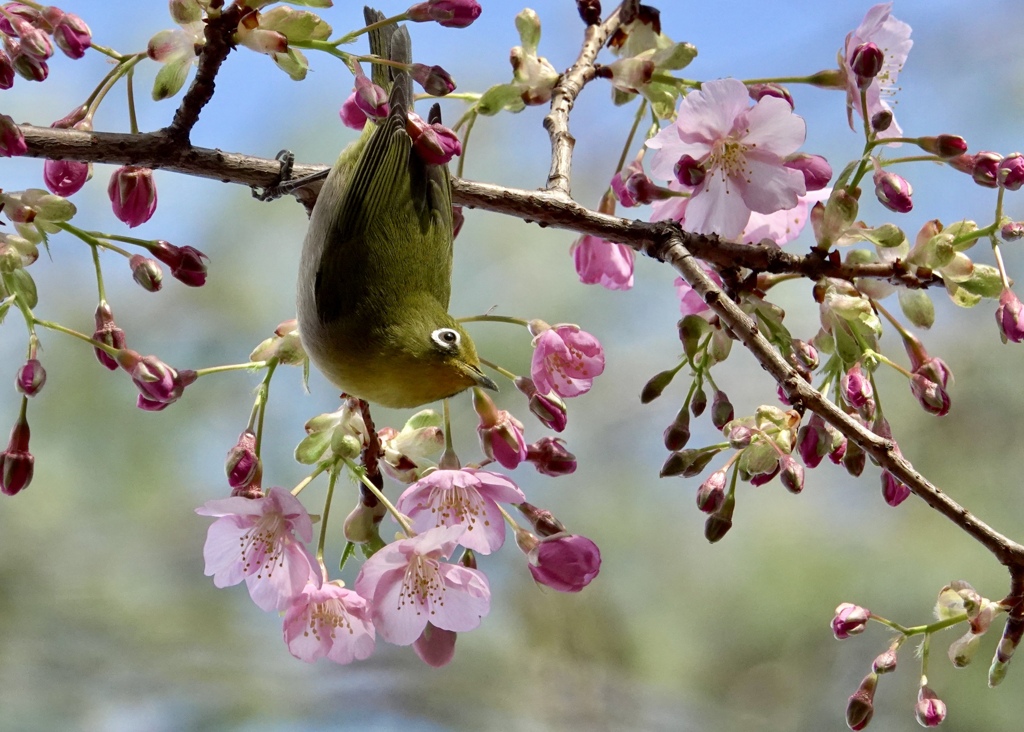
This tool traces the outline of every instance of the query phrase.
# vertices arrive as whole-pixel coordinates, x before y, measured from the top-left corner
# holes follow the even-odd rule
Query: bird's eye
[[[451,328],[441,328],[431,332],[431,337],[434,342],[444,350],[453,350],[459,347],[461,338],[459,333],[455,330]]]

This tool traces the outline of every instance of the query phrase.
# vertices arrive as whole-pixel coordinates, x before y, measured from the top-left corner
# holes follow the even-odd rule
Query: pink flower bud
[[[414,114],[410,114],[408,130],[413,140],[414,149],[423,161],[429,164],[442,165],[448,163],[453,157],[461,155],[462,149],[458,136],[451,130],[438,123],[428,124]]]
[[[0,156],[7,157],[19,156],[24,154],[27,150],[27,146],[25,142],[24,136],[20,128],[9,115],[0,114]]]
[[[945,416],[948,412],[951,404],[949,395],[942,386],[919,373],[914,373],[910,380],[910,388],[914,396],[926,411],[937,416]]]
[[[1024,307],[1019,299],[1011,289],[1004,289],[1000,297],[999,304],[995,313],[996,320],[1000,330],[1000,334],[1004,343],[1008,340],[1017,343],[1024,341],[1024,318],[1022,314]]]
[[[936,727],[944,721],[947,711],[945,703],[941,701],[927,684],[921,686],[915,708],[915,715],[919,724],[925,727]]]
[[[890,673],[896,669],[898,657],[896,648],[890,648],[876,657],[872,664],[872,669],[877,674]]]
[[[561,592],[579,592],[591,582],[599,573],[601,561],[600,552],[596,544],[586,537],[563,533],[542,538],[535,549],[528,554],[528,567],[535,581]]]
[[[676,180],[683,185],[691,187],[695,187],[701,184],[705,179],[707,172],[703,164],[694,158],[688,155],[683,155],[675,164],[673,169]]]
[[[1018,221],[1011,221],[1000,228],[1000,237],[1005,241],[1017,241],[1024,237],[1024,222]]]
[[[804,153],[798,153],[788,157],[784,163],[784,167],[801,172],[804,177],[806,192],[821,190],[827,186],[832,176],[832,170],[827,160],[823,156]]]
[[[180,372],[153,356],[143,357],[136,352],[124,348],[117,355],[117,364],[129,374],[140,393],[137,402],[138,407],[147,411],[160,411],[181,397],[185,388],[197,379],[197,374],[189,369]]]
[[[840,386],[842,395],[845,402],[852,407],[859,410],[867,406],[873,397],[873,390],[870,379],[862,370],[859,361],[841,377]]]
[[[780,468],[780,479],[784,487],[791,492],[795,494],[799,493],[803,490],[804,484],[804,468],[793,458],[789,455],[785,455],[780,458],[779,466]]]
[[[70,196],[78,192],[91,177],[92,171],[90,164],[71,160],[46,160],[44,163],[43,174],[45,185],[52,193],[64,197]]]
[[[480,418],[477,430],[483,452],[488,458],[493,459],[507,469],[513,469],[521,462],[527,458],[527,448],[523,434],[523,424],[505,410],[497,410],[491,398],[480,389],[473,389],[473,406]]]
[[[725,470],[718,470],[711,474],[699,487],[696,496],[697,507],[704,513],[713,514],[722,506],[725,498],[725,487],[727,479],[727,474]]]
[[[132,271],[133,279],[145,290],[151,292],[156,292],[161,289],[163,273],[159,265],[155,260],[136,254],[129,259],[129,264]]]
[[[95,315],[96,330],[93,334],[93,339],[116,349],[124,349],[126,341],[124,331],[115,324],[110,307],[105,301],[101,301],[96,310]],[[95,353],[99,362],[112,371],[119,367],[117,361],[103,349],[95,348]]]
[[[15,76],[15,69],[13,63],[7,53],[0,47],[0,90],[6,90],[12,88]]]
[[[875,192],[877,199],[887,208],[898,213],[906,213],[913,209],[912,195],[913,189],[909,182],[899,175],[878,169],[874,174]]]
[[[996,177],[998,185],[1008,190],[1013,191],[1019,190],[1024,183],[1024,156],[1020,153],[1014,153],[1002,159],[997,168]]]
[[[20,41],[20,52],[43,61],[53,56],[53,45],[47,33],[18,15],[12,15],[9,21]]]
[[[46,379],[46,372],[37,358],[30,358],[18,371],[16,382],[16,387],[18,391],[27,396],[34,396],[41,390],[45,383]]]
[[[836,609],[831,625],[832,630],[837,640],[843,640],[863,632],[871,615],[870,611],[865,608],[849,603],[841,603]]]
[[[859,88],[866,89],[884,66],[884,52],[874,43],[868,42],[858,45],[853,51],[849,60],[850,66],[857,77],[857,84]]]
[[[236,444],[228,451],[225,466],[229,486],[236,491],[260,483],[262,472],[260,460],[255,451],[256,440],[255,435],[251,430],[247,430],[240,435]]]
[[[564,447],[565,442],[560,438],[545,436],[535,443],[527,447],[527,455],[526,460],[532,463],[539,473],[554,477],[571,474],[576,470],[577,464],[575,456]]]
[[[363,74],[357,74],[355,78],[355,104],[367,118],[378,120],[387,117],[389,110],[388,96],[386,91]]]
[[[42,22],[42,15],[39,10],[20,2],[8,2],[3,7],[4,13],[0,15],[0,32],[9,36],[13,36],[17,35],[15,23],[24,21],[32,25]]]
[[[449,73],[439,65],[428,66],[418,63],[413,63],[411,69],[411,76],[427,93],[433,96],[444,96],[455,90],[456,86]]]
[[[111,201],[115,216],[130,227],[135,227],[147,221],[152,217],[157,205],[157,192],[151,169],[134,166],[123,166],[112,173],[108,187],[108,195]]]
[[[911,492],[910,488],[900,481],[887,470],[883,470],[881,475],[882,489],[884,499],[888,505],[895,507],[899,505],[910,496]]]
[[[545,395],[539,393],[533,380],[527,377],[517,377],[514,382],[517,389],[529,398],[529,410],[547,427],[557,432],[562,432],[567,424],[567,408],[560,396],[553,391]]]
[[[729,422],[733,420],[734,416],[734,410],[733,406],[725,392],[716,389],[713,397],[711,409],[711,417],[713,426],[720,430]]]
[[[91,44],[91,32],[88,26],[79,16],[69,13],[64,13],[53,29],[53,35],[56,45],[69,57],[73,59],[81,59]]]
[[[874,711],[873,700],[877,685],[878,675],[874,671],[865,677],[855,693],[849,698],[846,713],[846,724],[855,732],[865,729],[871,720]]]
[[[469,26],[481,14],[481,8],[477,0],[425,0],[410,7],[406,12],[410,21],[415,22],[428,22],[435,21],[444,27],[461,28]]]
[[[756,102],[766,97],[773,97],[785,100],[789,105],[791,109],[794,108],[794,102],[792,97],[788,90],[782,85],[775,83],[748,84],[748,94],[751,99]]]
[[[982,151],[972,156],[965,156],[970,158],[973,164],[971,172],[973,180],[978,184],[984,187],[995,188],[998,186],[997,176],[998,166],[1002,159],[1001,155],[997,153],[988,151]]]
[[[34,457],[29,451],[30,428],[26,419],[22,416],[15,424],[12,430],[7,448],[0,455],[0,490],[3,494],[12,496],[18,493],[29,485],[32,479],[34,471]]]
[[[26,53],[20,53],[12,54],[12,64],[14,69],[17,74],[30,81],[43,82],[48,76],[48,65],[45,61]]]
[[[946,159],[954,158],[965,154],[968,148],[967,144],[963,137],[957,135],[943,134],[936,136],[929,136],[918,138],[918,144],[922,149],[939,157]]]
[[[205,284],[207,276],[207,267],[205,263],[209,258],[202,252],[190,246],[178,247],[163,240],[157,240],[156,244],[150,250],[154,257],[164,263],[170,268],[172,276],[188,286],[199,287]]]

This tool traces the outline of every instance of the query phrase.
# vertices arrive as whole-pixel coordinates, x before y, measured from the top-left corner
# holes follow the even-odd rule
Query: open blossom
[[[274,487],[264,497],[255,499],[235,497],[210,501],[196,510],[196,514],[217,517],[216,521],[210,526],[204,548],[205,575],[213,576],[215,587],[228,587],[245,580],[254,603],[265,611],[287,610],[296,596],[304,590],[310,577],[313,562],[303,543],[312,540],[312,523],[303,505],[284,488]]]
[[[899,73],[902,69],[913,43],[910,39],[911,29],[909,25],[891,16],[892,2],[878,4],[869,9],[860,25],[847,36],[842,57],[843,70],[846,78],[848,117],[853,129],[853,110],[862,115],[860,80],[853,64],[858,55],[857,50],[871,43],[883,52],[884,58],[880,71],[874,75],[865,91],[868,120],[881,113],[891,114],[891,109],[884,97],[893,95]],[[879,138],[902,137],[902,130],[894,118],[887,128],[876,133]]]
[[[782,98],[764,96],[752,108],[745,84],[733,78],[706,82],[701,89],[689,93],[680,104],[677,120],[646,142],[654,151],[651,167],[653,176],[670,181],[676,180],[675,164],[686,155],[704,167],[707,176],[695,187],[686,207],[687,227],[698,233],[715,234],[734,240],[744,229],[752,211],[766,213],[793,208],[806,190],[803,173],[786,166],[784,158],[795,152],[805,139],[805,123]]]
[[[310,580],[301,592],[292,598],[287,608],[283,623],[284,640],[293,656],[310,664],[322,656],[342,665],[356,660],[366,660],[375,650],[375,630],[369,619],[369,609],[366,600],[353,591],[333,582],[320,585]]]
[[[461,525],[435,528],[408,539],[399,540],[383,547],[365,562],[355,582],[356,593],[370,601],[372,622],[381,638],[396,645],[410,645],[420,638],[429,622],[437,628],[458,632],[474,630],[489,611],[491,593],[488,582],[483,572],[440,560],[450,557],[466,527]]]
[[[435,470],[406,489],[397,502],[398,510],[408,515],[415,530],[421,532],[440,526],[464,526],[467,530],[457,539],[457,543],[481,554],[489,554],[503,545],[505,537],[505,524],[497,503],[522,503],[526,497],[508,477],[486,471],[469,468],[455,470]]]
[[[575,397],[590,390],[594,378],[604,371],[604,355],[602,347],[595,337],[572,324],[559,324],[552,327],[541,321],[535,320],[530,322],[530,330],[535,336],[533,342],[534,350],[531,366],[531,375],[538,393],[544,394],[552,392],[562,397]]]

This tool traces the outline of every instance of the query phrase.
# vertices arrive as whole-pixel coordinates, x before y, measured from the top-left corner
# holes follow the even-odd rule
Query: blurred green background
[[[455,662],[440,671],[427,668],[409,650],[380,645],[371,661],[346,667],[297,662],[280,640],[280,619],[256,609],[241,586],[218,592],[203,574],[202,546],[209,521],[192,513],[204,501],[227,495],[222,459],[247,420],[256,378],[240,374],[205,377],[162,414],[141,412],[127,377],[102,370],[82,344],[43,333],[47,387],[29,406],[37,474],[27,491],[0,504],[0,730],[564,730],[840,730],[847,698],[888,640],[880,625],[840,645],[827,627],[836,604],[850,600],[907,625],[927,622],[936,592],[951,579],[966,579],[991,599],[1007,593],[1007,574],[980,548],[914,497],[894,511],[882,502],[875,467],[856,483],[829,463],[808,473],[804,494],[792,497],[776,483],[741,491],[734,528],[719,545],[707,545],[693,498],[699,480],[659,480],[661,433],[684,397],[684,378],[650,406],[636,397],[650,375],[675,364],[677,307],[669,269],[641,259],[634,290],[620,294],[578,285],[568,252],[573,235],[469,210],[457,247],[453,313],[496,312],[580,324],[604,342],[609,367],[588,396],[572,402],[566,440],[580,461],[574,476],[541,480],[528,465],[512,474],[530,498],[602,546],[601,575],[579,596],[535,587],[515,546],[480,561],[494,588],[492,611],[480,630],[460,636]],[[123,262],[106,257],[108,296],[132,347],[183,368],[237,362],[294,311],[294,278],[306,214],[291,199],[260,205],[239,187],[158,172],[160,206],[152,220],[131,233],[195,246],[211,256],[209,284],[194,291],[169,278],[159,295],[140,291]],[[905,454],[939,485],[1010,537],[1024,538],[1020,468],[1021,350],[999,344],[990,303],[963,312],[935,293],[940,325],[923,339],[956,373],[952,413],[940,421],[921,413],[902,379],[882,371],[885,406]],[[1016,2],[898,2],[893,13],[913,26],[915,44],[901,78],[895,114],[910,134],[963,133],[972,148],[1012,152],[1019,146],[1024,65],[1015,40],[1024,29]],[[243,51],[230,56],[192,140],[200,145],[270,157],[286,146],[302,161],[328,162],[351,136],[336,119],[351,82],[335,60],[314,55],[308,80],[292,83],[265,58]],[[792,75],[827,68],[869,3],[664,3],[665,32],[700,48],[689,77]],[[416,60],[444,65],[464,89],[479,91],[510,78],[505,51],[518,43],[512,20],[519,4],[485,0],[483,17],[468,30],[412,27]],[[1024,671],[1013,667],[1001,688],[987,690],[984,675],[996,638],[987,638],[973,667],[954,671],[944,651],[960,631],[946,631],[934,643],[930,682],[949,707],[947,730],[1011,729],[1023,712]],[[527,188],[543,185],[548,167],[542,108],[478,122],[468,151],[466,177]],[[574,195],[595,206],[614,168],[633,110],[612,108],[603,83],[586,89],[574,112]],[[265,446],[265,484],[293,486],[305,473],[290,457],[306,418],[335,408],[336,392],[315,375],[304,394],[297,369],[274,378]],[[71,237],[59,236],[32,270],[40,291],[39,315],[90,332],[95,299],[88,250]],[[107,68],[97,53],[75,63],[59,56],[43,86],[20,80],[0,97],[0,112],[46,125],[81,101]],[[918,165],[902,171],[915,187],[915,210],[896,220],[911,235],[929,218],[989,220],[996,196],[948,170]],[[69,0],[62,8],[86,18],[98,42],[129,53],[170,24],[163,2]],[[808,120],[807,151],[826,154],[837,171],[860,150],[858,137],[847,129],[842,95],[793,86],[798,112]],[[908,645],[896,673],[881,682],[872,730],[913,730],[918,663]],[[559,70],[572,63],[583,32],[572,2],[536,4],[545,28],[540,50]],[[774,398],[774,387],[751,358],[737,350],[716,376],[742,414]],[[520,373],[528,368],[528,334],[482,323],[472,329],[482,354]],[[104,192],[111,167],[98,165],[92,182],[76,196],[79,226],[121,233]],[[778,294],[794,335],[813,336],[817,316],[806,285],[796,283]],[[155,64],[142,64],[136,77],[142,129],[165,126],[175,103],[147,101]],[[15,312],[0,329],[0,358],[11,380],[24,355],[24,331]],[[41,186],[41,160],[2,160],[0,187]],[[479,457],[467,398],[456,409],[456,445],[465,463]],[[120,88],[95,120],[98,130],[128,129]],[[356,27],[362,4],[341,2],[323,15],[338,31]],[[19,397],[9,387],[0,394],[0,415],[15,419]],[[322,480],[302,494],[311,513],[321,512]],[[524,412],[514,388],[503,389],[500,406]],[[869,202],[862,215],[879,222],[893,217]],[[1020,273],[1024,257],[1010,244],[1007,265]],[[691,444],[714,440],[705,417]],[[407,414],[381,412],[377,424],[400,424]],[[1006,212],[1022,217],[1019,195],[1009,194]],[[385,13],[400,12],[405,3],[381,2]],[[340,552],[340,522],[328,551]],[[530,439],[544,432],[525,418]],[[342,491],[336,512],[355,500]]]

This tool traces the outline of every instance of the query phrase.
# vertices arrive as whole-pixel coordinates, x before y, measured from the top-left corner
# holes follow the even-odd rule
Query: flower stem
[[[344,457],[344,462],[351,472],[358,477],[360,481],[385,507],[392,515],[400,525],[406,536],[410,538],[416,534],[412,529],[408,519],[405,515],[401,513],[373,483],[366,475],[364,470],[359,467],[350,459]]]
[[[253,361],[248,362],[209,367],[201,369],[197,369],[195,372],[197,376],[204,376],[216,373],[222,373],[231,371],[246,370],[256,370],[268,367],[270,361]]]
[[[320,529],[316,554],[316,558],[323,574],[323,576],[326,580],[327,573],[323,558],[329,515],[338,474],[337,463],[334,468],[330,469],[328,487],[320,523]]]
[[[515,317],[486,314],[482,315],[462,317],[457,319],[458,323],[481,322],[498,322],[512,324],[527,327],[529,326],[528,321]]]

